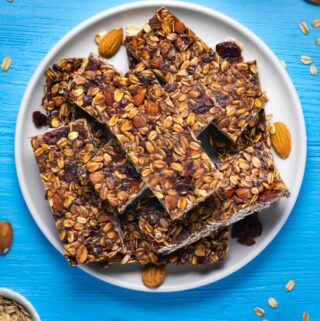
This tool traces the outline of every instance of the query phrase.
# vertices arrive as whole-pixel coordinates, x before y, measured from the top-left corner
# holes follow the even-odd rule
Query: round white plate
[[[170,9],[198,34],[205,41],[211,46],[229,37],[239,40],[244,46],[244,59],[257,59],[260,71],[262,86],[267,93],[270,99],[266,107],[267,112],[273,112],[275,121],[284,121],[290,129],[292,136],[292,151],[290,157],[285,161],[275,156],[280,172],[291,192],[291,197],[280,202],[262,214],[263,233],[254,246],[250,247],[243,246],[232,240],[230,246],[230,252],[222,262],[214,266],[203,268],[195,268],[186,266],[178,267],[169,267],[168,275],[163,285],[155,291],[162,292],[177,291],[195,288],[221,279],[240,269],[254,258],[267,246],[280,230],[288,217],[296,201],[300,188],[304,172],[306,156],[306,137],[304,120],[301,107],[295,90],[286,72],[275,55],[257,36],[240,24],[226,16],[210,9],[189,3],[167,1],[149,2],[145,1],[123,5],[101,13],[87,20],[71,31],[53,47],[41,63],[34,74],[28,86],[21,104],[16,127],[15,150],[16,166],[21,189],[25,200],[32,215],[41,230],[51,243],[62,253],[62,250],[47,202],[44,198],[44,193],[35,161],[28,138],[44,131],[36,129],[31,120],[33,111],[39,110],[43,91],[44,79],[43,74],[48,66],[64,57],[82,57],[98,50],[94,40],[94,34],[120,26],[124,27],[130,24],[136,24],[141,25],[151,17],[155,9],[162,5],[166,6]],[[134,265],[130,266],[121,266],[117,265],[106,270],[94,265],[79,267],[88,273],[106,282],[119,286],[135,290],[150,291],[141,283],[140,268]],[[121,51],[109,61],[124,73],[127,69],[127,62],[125,49],[121,47]]]

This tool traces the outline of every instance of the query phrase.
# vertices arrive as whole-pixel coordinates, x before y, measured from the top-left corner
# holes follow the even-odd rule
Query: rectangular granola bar
[[[177,221],[172,221],[160,205],[155,202],[149,203],[142,203],[139,208],[139,226],[142,232],[146,234],[155,241],[152,244],[155,251],[161,254],[166,254],[176,250],[207,236],[212,232],[223,226],[227,226],[256,211],[260,211],[285,196],[290,195],[275,166],[271,152],[261,141],[252,146],[247,147],[246,149],[224,159],[218,166],[224,176],[224,183],[215,194],[198,206],[190,211],[185,218]]]
[[[87,263],[111,258],[123,249],[119,226],[112,213],[95,193],[87,181],[83,167],[92,157],[96,150],[86,120],[81,119],[62,127],[48,131],[43,134],[32,138],[31,143],[36,159],[46,194],[64,250],[65,255],[71,265]]]
[[[131,163],[127,161],[126,156],[119,143],[116,139],[111,139],[110,141],[101,147],[93,158],[87,163],[86,168],[89,173],[89,178],[100,198],[107,201],[111,206],[116,207],[119,213],[122,213],[127,206],[139,195],[146,189],[146,186],[142,180],[141,177]]]
[[[198,266],[213,264],[223,259],[227,253],[229,248],[229,234],[227,228],[223,228],[213,232],[207,237],[167,255],[161,255],[154,251],[153,240],[139,228],[139,212],[142,206],[141,202],[139,206],[130,206],[120,218],[121,226],[123,233],[124,242],[127,250],[127,254],[119,254],[113,258],[111,263],[119,263],[124,264],[137,262],[144,265],[149,263],[156,264],[172,264],[179,265],[190,264]],[[154,202],[155,204],[159,204],[158,200],[155,197],[145,200],[148,204]]]
[[[196,136],[213,121],[216,127],[230,139],[235,142],[241,134],[247,123],[263,106],[267,99],[261,90],[255,62],[232,64],[223,59],[203,42],[192,30],[165,8],[160,8],[144,27],[137,36],[126,38],[126,46],[130,63],[134,64],[138,61],[143,61],[158,77],[184,119],[191,118],[190,125]]]
[[[144,180],[146,184],[160,201],[172,218],[176,219],[213,193],[220,184],[222,176],[201,147],[200,142],[196,139],[151,71],[147,70],[144,65],[140,64],[125,77],[115,70],[113,66],[105,63],[98,57],[91,55],[86,60],[71,86],[70,99],[98,121],[107,125],[119,141],[123,149]]]

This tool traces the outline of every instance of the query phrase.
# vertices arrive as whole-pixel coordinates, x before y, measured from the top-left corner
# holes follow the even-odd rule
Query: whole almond
[[[271,133],[271,142],[273,147],[276,152],[281,158],[285,159],[289,156],[291,149],[291,136],[289,130],[285,124],[281,122],[277,122],[273,124],[273,125],[275,129],[274,133]]]
[[[99,43],[99,51],[100,55],[106,58],[109,58],[115,55],[118,51],[122,43],[123,39],[123,29],[121,28],[115,28],[107,33],[107,34],[103,36]]]
[[[150,288],[154,288],[158,287],[164,282],[166,274],[166,270],[165,265],[159,265],[159,266],[151,264],[147,264],[144,268],[142,272],[142,280],[145,286],[149,287]]]
[[[2,255],[6,254],[9,250],[11,246],[13,239],[13,230],[11,224],[7,222],[0,222],[0,254]]]
[[[184,32],[186,28],[183,22],[182,22],[178,19],[176,19],[174,23],[174,28],[177,33],[182,33]]]
[[[133,101],[136,106],[140,106],[144,101],[146,94],[146,88],[143,88],[139,90],[137,94],[133,97]]]

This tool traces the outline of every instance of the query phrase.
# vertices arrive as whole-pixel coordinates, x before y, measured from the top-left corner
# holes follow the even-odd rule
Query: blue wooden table
[[[227,14],[250,28],[268,44],[280,59],[286,62],[288,71],[295,85],[301,100],[306,121],[308,138],[308,154],[306,171],[302,189],[294,210],[286,225],[268,248],[257,258],[246,267],[220,282],[193,291],[167,294],[147,294],[121,289],[98,281],[76,268],[71,273],[63,258],[43,236],[30,215],[22,197],[17,180],[14,161],[14,131],[20,101],[33,72],[49,49],[68,31],[85,19],[103,10],[127,2],[120,0],[107,1],[103,0],[16,0],[12,3],[0,0],[0,59],[8,55],[12,57],[13,64],[9,71],[0,73],[0,220],[11,221],[15,232],[14,244],[8,256],[0,257],[0,287],[8,287],[21,293],[31,300],[44,320],[74,321],[87,320],[160,320],[259,320],[252,311],[255,306],[261,306],[267,310],[266,319],[276,321],[301,320],[302,311],[309,311],[312,320],[320,320],[320,210],[319,206],[320,156],[319,128],[320,124],[320,47],[314,44],[314,39],[320,36],[320,28],[312,30],[308,36],[304,36],[298,28],[299,21],[304,20],[309,23],[316,18],[320,18],[320,8],[300,0],[246,0],[242,1],[230,0],[218,1],[200,0],[196,2]],[[303,54],[312,56],[318,66],[319,74],[313,78],[308,71],[308,67],[300,63],[298,57]],[[280,303],[277,311],[267,307],[266,298],[273,295]],[[293,292],[285,293],[284,286],[288,279],[296,279],[297,285]]]

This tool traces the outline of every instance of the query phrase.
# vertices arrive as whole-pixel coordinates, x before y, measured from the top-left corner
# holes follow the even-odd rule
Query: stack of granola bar
[[[107,265],[118,263],[163,264],[167,263],[201,265],[212,264],[224,258],[228,250],[228,226],[248,215],[267,207],[289,193],[276,168],[271,154],[264,109],[267,98],[260,85],[256,61],[244,62],[242,57],[221,54],[222,43],[216,52],[202,41],[192,30],[165,8],[160,8],[139,33],[125,39],[130,70],[125,76],[98,56],[91,54],[86,58],[66,58],[47,69],[45,91],[42,106],[47,112],[50,130],[30,140],[41,173],[40,174],[66,256],[71,265],[100,261]],[[217,157],[214,163],[205,151],[197,137],[204,131],[208,131],[211,146]]]

